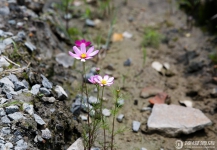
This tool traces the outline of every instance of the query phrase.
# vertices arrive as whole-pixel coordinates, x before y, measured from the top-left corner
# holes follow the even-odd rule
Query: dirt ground
[[[136,150],[144,147],[149,150],[159,150],[161,147],[165,150],[175,150],[175,140],[190,141],[198,140],[201,141],[213,141],[217,142],[217,122],[216,107],[217,105],[216,98],[210,96],[211,90],[217,86],[212,80],[212,69],[211,62],[207,55],[216,50],[215,45],[212,41],[212,37],[206,33],[203,33],[200,28],[194,26],[191,30],[187,28],[186,19],[187,17],[185,13],[178,9],[177,4],[172,4],[173,8],[172,14],[170,11],[171,4],[164,0],[136,0],[132,1],[128,1],[127,5],[123,6],[121,1],[115,1],[117,7],[117,21],[114,27],[114,32],[119,33],[127,31],[133,34],[132,39],[125,39],[121,42],[113,42],[105,58],[99,61],[96,66],[104,69],[109,64],[113,65],[115,69],[112,73],[116,78],[114,86],[118,87],[123,85],[122,76],[126,76],[123,93],[126,102],[120,112],[125,115],[123,123],[116,122],[116,127],[126,126],[127,130],[122,134],[114,138],[119,150]],[[140,98],[140,91],[146,86],[154,86],[163,89],[170,97],[171,104],[175,104],[180,105],[178,101],[187,99],[193,101],[193,107],[201,110],[214,123],[210,126],[193,134],[187,135],[181,135],[176,138],[171,138],[159,133],[146,133],[146,124],[147,120],[150,115],[150,111],[140,112],[141,108],[149,106],[148,99]],[[169,42],[160,44],[159,48],[147,48],[147,56],[145,65],[143,68],[143,53],[141,44],[144,32],[142,32],[145,26],[149,26],[157,28],[161,34],[169,40]],[[168,77],[160,74],[150,66],[153,61],[158,61],[162,63],[169,63],[175,75],[171,77]],[[137,134],[132,132],[132,120],[140,121],[142,125],[140,130]],[[190,70],[194,63],[201,64],[202,67],[191,72]],[[132,65],[127,67],[122,65],[129,57],[132,61]],[[108,21],[103,21],[103,25],[107,30],[108,26]],[[129,17],[133,17],[133,22],[128,21]],[[138,105],[134,105],[134,100],[138,100]],[[97,29],[91,29],[91,32],[97,32]],[[104,105],[109,108],[109,101]],[[107,93],[107,97],[111,96]],[[103,71],[106,73],[106,69]]]

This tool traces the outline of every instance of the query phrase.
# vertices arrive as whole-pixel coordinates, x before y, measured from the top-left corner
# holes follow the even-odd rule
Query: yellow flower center
[[[81,58],[86,58],[87,56],[84,52],[82,55],[81,53]]]
[[[106,80],[102,79],[101,82],[101,84],[105,85],[107,82]]]

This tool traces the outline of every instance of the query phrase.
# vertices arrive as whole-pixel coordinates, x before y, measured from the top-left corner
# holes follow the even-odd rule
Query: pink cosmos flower
[[[100,50],[95,50],[94,52],[94,48],[93,46],[86,51],[86,47],[84,43],[82,43],[80,49],[78,47],[74,46],[73,45],[73,49],[75,53],[75,54],[70,51],[69,50],[69,55],[70,55],[75,58],[81,60],[83,62],[85,62],[86,59],[90,59],[94,57],[92,56],[95,56],[99,51]]]
[[[98,75],[96,79],[95,77],[95,81],[101,86],[109,86],[113,84],[114,78],[115,77],[110,77],[107,75],[105,75],[102,79],[102,77]]]
[[[83,42],[87,48],[89,45],[90,47],[91,43],[90,41],[87,41],[83,39],[81,40],[77,40],[75,41],[75,45],[78,47],[80,47]]]
[[[95,76],[91,76],[90,79],[88,79],[89,82],[93,84],[97,84],[96,79],[98,76],[99,75],[93,75]]]

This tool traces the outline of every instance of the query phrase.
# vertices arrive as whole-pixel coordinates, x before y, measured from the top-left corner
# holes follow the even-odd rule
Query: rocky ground
[[[176,140],[189,141],[214,141],[215,148],[210,148],[202,146],[199,149],[216,149],[217,136],[216,114],[217,110],[216,93],[215,71],[212,63],[208,56],[216,50],[215,38],[207,33],[202,32],[200,28],[195,26],[190,28],[186,21],[188,17],[185,13],[179,10],[175,2],[171,4],[165,0],[137,0],[133,1],[114,1],[116,21],[112,31],[120,36],[117,41],[113,39],[109,46],[109,50],[105,50],[108,32],[111,27],[112,14],[101,16],[97,13],[98,8],[92,3],[74,7],[73,15],[69,17],[69,26],[74,28],[72,39],[80,39],[84,37],[92,42],[95,47],[100,50],[99,56],[92,61],[87,62],[87,76],[94,75],[96,66],[101,68],[101,74],[108,74],[115,77],[115,81],[111,88],[106,88],[104,107],[109,110],[113,107],[111,89],[120,86],[123,97],[123,105],[119,112],[115,127],[126,127],[125,131],[115,137],[116,149],[136,150],[140,149],[157,150],[161,149],[168,150],[176,149]],[[0,53],[0,67],[1,71],[0,86],[1,95],[0,100],[0,148],[22,150],[27,149],[54,150],[66,149],[77,139],[81,136],[81,127],[82,118],[77,118],[77,112],[80,101],[79,97],[81,82],[81,63],[68,56],[68,50],[72,51],[72,42],[60,25],[65,24],[64,13],[54,7],[53,1],[34,0],[30,2],[19,0],[4,0],[0,5]],[[144,51],[142,43],[146,27],[154,28],[162,36],[159,47],[146,47],[146,56],[144,61]],[[94,12],[89,20],[82,17],[87,5]],[[94,89],[88,84],[92,101],[96,100]],[[97,42],[96,38],[101,38],[101,42]],[[83,33],[78,35],[77,30]],[[84,110],[86,105],[82,105]],[[81,113],[86,115],[85,111]]]

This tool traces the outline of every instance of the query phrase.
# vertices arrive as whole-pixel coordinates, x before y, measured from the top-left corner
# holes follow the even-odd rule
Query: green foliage
[[[155,29],[149,27],[145,28],[143,39],[142,44],[142,45],[146,47],[148,46],[149,47],[158,48],[161,40],[161,34],[156,31]]]
[[[147,53],[145,48],[143,47],[142,51],[143,49],[143,68],[144,66],[146,61]]]
[[[68,34],[71,39],[74,40],[78,39],[81,34],[81,33],[78,28],[74,27],[70,27],[68,30]]]
[[[5,104],[1,104],[0,107],[0,108],[5,107],[7,107],[13,105],[22,106],[23,102],[19,101],[20,100],[16,100]]]
[[[215,52],[214,54],[210,54],[209,57],[215,65],[216,63],[217,65],[217,54]]]

